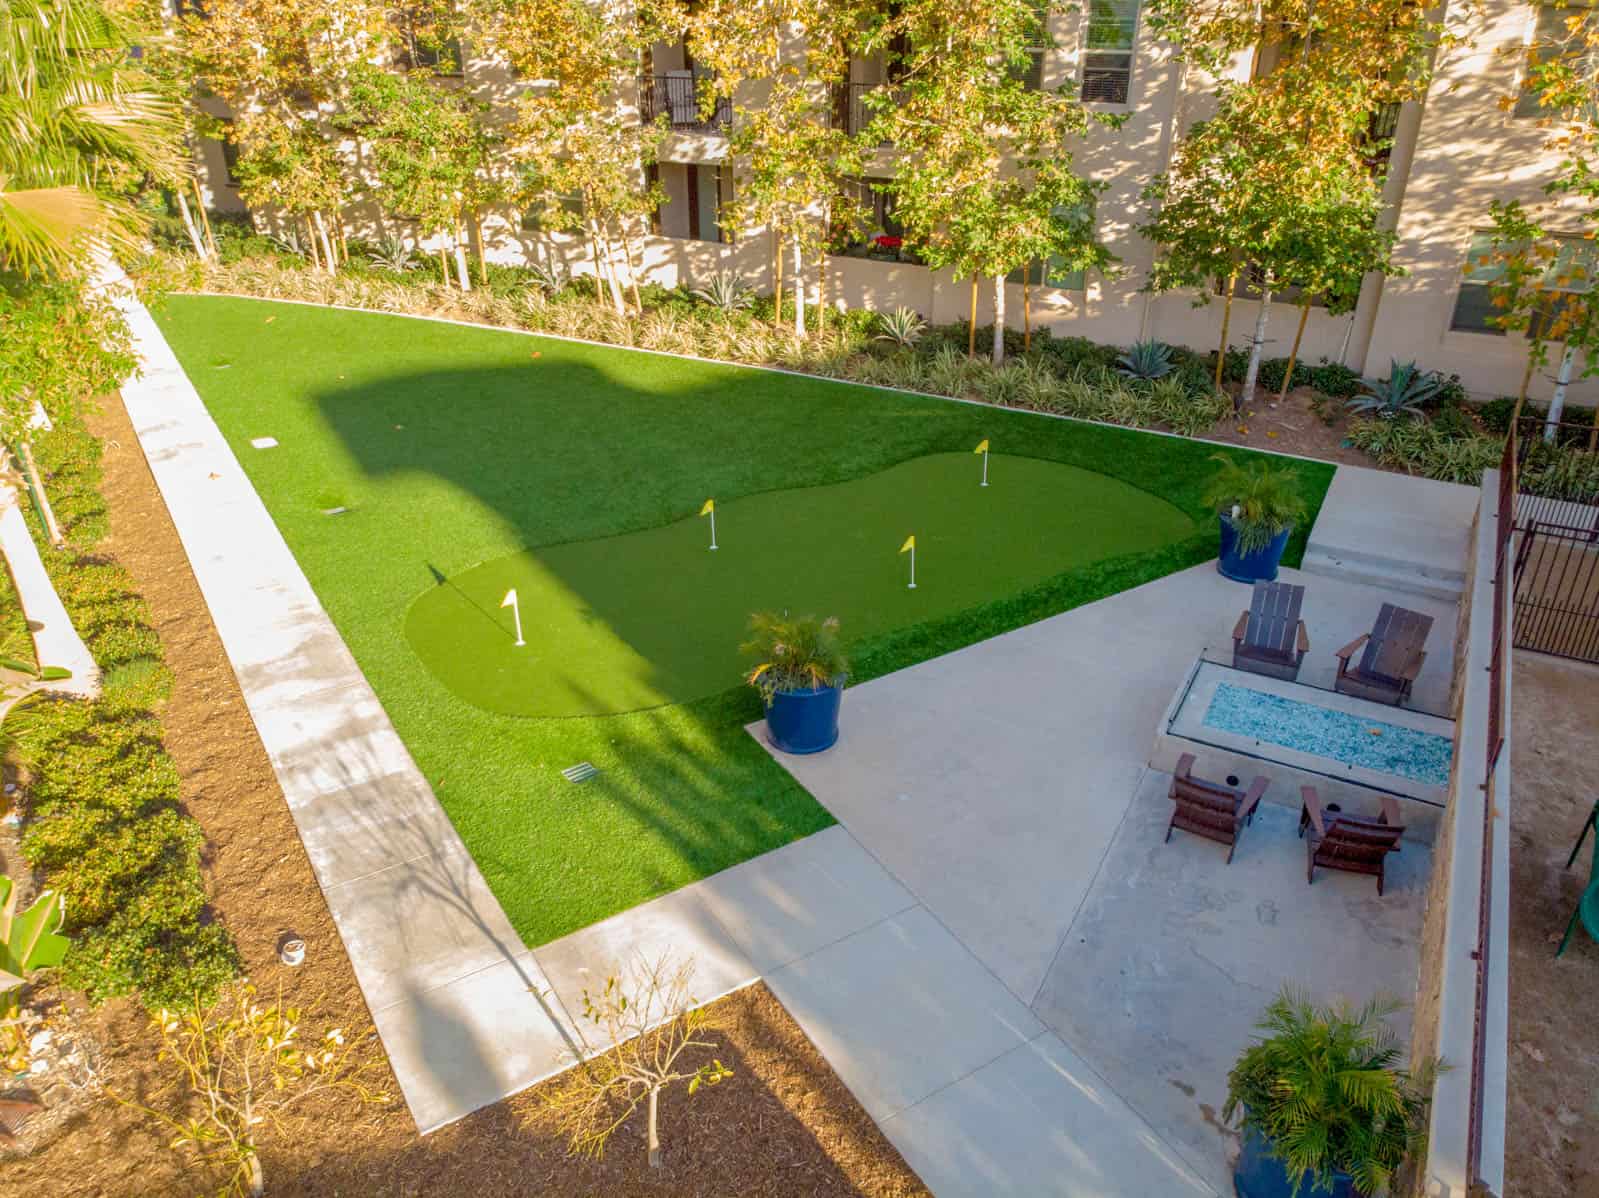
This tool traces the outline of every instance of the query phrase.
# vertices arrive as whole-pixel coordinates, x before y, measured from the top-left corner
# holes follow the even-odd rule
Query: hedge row
[[[95,551],[107,531],[105,503],[99,491],[101,446],[76,416],[68,415],[33,445],[47,490],[67,538],[64,549],[51,548],[35,524],[34,531],[50,576],[79,633],[103,671],[105,693],[95,702],[53,697],[26,705],[12,716],[15,740],[29,772],[29,819],[23,838],[23,853],[66,899],[68,931],[74,942],[63,966],[63,980],[96,1000],[133,993],[151,1008],[206,1000],[239,972],[239,958],[227,929],[212,920],[200,866],[203,837],[200,827],[182,808],[178,772],[165,749],[160,712],[173,683],[146,606],[125,570]]]

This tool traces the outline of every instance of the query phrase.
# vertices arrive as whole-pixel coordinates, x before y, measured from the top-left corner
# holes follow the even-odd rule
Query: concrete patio
[[[1039,1138],[1025,1187],[1030,1193],[1139,1194],[1157,1192],[1110,1151],[1095,1150],[1092,1169],[1049,1144],[1049,1132],[1087,1105],[1115,1100],[1143,1144],[1179,1178],[1228,1194],[1234,1136],[1220,1121],[1228,1071],[1265,1002],[1289,981],[1321,997],[1413,996],[1429,853],[1426,843],[1406,842],[1380,900],[1372,878],[1323,872],[1307,887],[1297,788],[1273,787],[1230,866],[1218,845],[1179,833],[1164,844],[1169,776],[1148,767],[1156,723],[1200,652],[1220,656],[1250,593],[1206,564],[849,690],[838,746],[815,757],[776,756],[1009,995],[1057,1038],[1075,1069],[1032,1079],[1046,1103],[1020,1102],[984,1120],[989,1064],[882,1121],[886,1132],[939,1194],[998,1192],[987,1138],[1031,1125]],[[1284,579],[1308,586],[1304,612],[1312,645],[1301,679],[1330,689],[1336,669],[1333,651],[1369,627],[1387,591],[1354,582],[1284,570]],[[875,1117],[870,1087],[881,1086],[880,1027],[833,1010],[813,1010],[785,981],[793,967],[767,979]],[[1402,601],[1435,619],[1414,708],[1447,712],[1456,605],[1411,593]],[[901,963],[884,953],[865,952],[831,963],[833,989],[888,989]]]

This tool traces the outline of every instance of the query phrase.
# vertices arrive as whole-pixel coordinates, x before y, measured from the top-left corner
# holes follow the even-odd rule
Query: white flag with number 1
[[[521,647],[525,645],[520,618],[519,601],[516,589],[510,588],[500,603],[500,608],[512,607],[516,634],[515,646]]]

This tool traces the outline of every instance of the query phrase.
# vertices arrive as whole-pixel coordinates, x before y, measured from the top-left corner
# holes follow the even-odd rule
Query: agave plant
[[[271,235],[270,239],[275,248],[283,254],[301,257],[308,257],[306,247],[298,231],[290,225],[279,232]]]
[[[1373,1002],[1357,1010],[1345,1004],[1321,1006],[1286,988],[1266,1009],[1257,1026],[1265,1034],[1242,1054],[1230,1073],[1224,1116],[1266,1137],[1272,1154],[1283,1159],[1289,1177],[1298,1179],[1308,1170],[1317,1186],[1330,1188],[1335,1173],[1349,1174],[1360,1194],[1386,1193],[1393,1174],[1408,1155],[1424,1144],[1428,1096],[1437,1066],[1426,1062],[1413,1073],[1403,1068],[1404,1051],[1384,1021],[1395,1005]]]
[[[1157,340],[1146,340],[1135,343],[1128,351],[1117,358],[1115,369],[1123,377],[1152,382],[1168,375],[1174,368],[1171,347]]]
[[[901,306],[888,313],[878,313],[876,319],[879,330],[873,340],[890,342],[902,348],[911,348],[922,338],[927,326],[921,315],[912,308]]]
[[[691,290],[693,297],[725,314],[745,310],[753,304],[754,293],[732,271],[719,271],[705,286]]]
[[[553,295],[563,290],[569,281],[569,277],[562,263],[553,261],[549,263],[534,263],[528,269],[528,274],[535,287],[547,295]]]
[[[419,268],[414,249],[401,239],[390,237],[382,240],[377,247],[368,253],[367,258],[374,266],[399,273],[403,273]]]
[[[1373,415],[1390,421],[1402,415],[1424,417],[1424,405],[1436,397],[1443,383],[1436,373],[1421,371],[1414,361],[1402,363],[1392,359],[1389,376],[1383,380],[1362,379],[1360,393],[1345,403],[1350,412]]]

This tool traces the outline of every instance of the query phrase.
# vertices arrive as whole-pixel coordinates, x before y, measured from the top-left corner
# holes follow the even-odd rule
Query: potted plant
[[[1305,515],[1305,505],[1297,490],[1297,476],[1290,468],[1273,466],[1269,461],[1257,460],[1244,465],[1220,453],[1213,458],[1222,465],[1205,496],[1205,502],[1217,508],[1220,527],[1219,572],[1232,580],[1251,583],[1276,579],[1280,562],[1295,523]]]
[[[766,706],[768,738],[775,747],[790,754],[816,753],[831,747],[838,738],[838,716],[847,667],[838,639],[838,619],[768,613],[756,613],[750,619],[750,635],[742,651],[755,660],[745,679],[759,691]]]
[[[1401,1049],[1384,1021],[1395,1005],[1372,1002],[1357,1011],[1344,1004],[1319,1006],[1286,988],[1266,1009],[1257,1026],[1266,1034],[1244,1052],[1230,1073],[1225,1120],[1240,1120],[1243,1142],[1233,1181],[1238,1198],[1371,1198],[1386,1193],[1395,1169],[1425,1142],[1428,1096],[1436,1069],[1429,1063],[1414,1075],[1400,1067]]]

